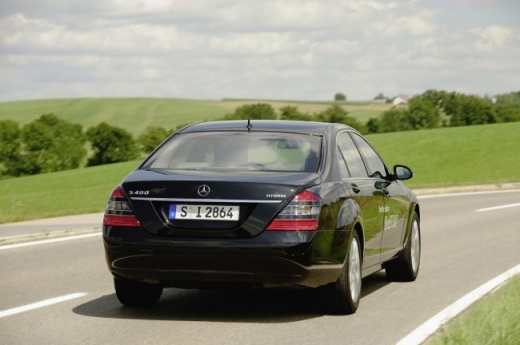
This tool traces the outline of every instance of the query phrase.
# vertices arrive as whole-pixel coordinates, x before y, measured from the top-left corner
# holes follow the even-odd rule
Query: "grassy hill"
[[[220,101],[212,100],[167,99],[155,98],[81,98],[79,99],[59,99],[0,102],[0,120],[11,119],[23,124],[30,122],[47,113],[52,113],[68,121],[81,124],[85,129],[103,122],[126,129],[135,136],[141,133],[147,126],[158,126],[168,128],[174,128],[181,124],[214,120],[234,111],[238,106],[255,103],[269,103],[276,109],[287,105],[296,106],[300,111],[312,113],[320,112],[335,102],[304,102],[290,101],[225,99]],[[372,102],[343,102],[342,105],[352,116],[365,123],[370,117],[376,117],[382,112],[389,109],[391,105]]]
[[[414,177],[408,184],[413,187],[428,187],[487,184],[509,182],[520,182],[520,162],[518,158],[520,150],[520,122],[510,123],[460,127],[369,135],[368,139],[383,157],[388,165],[403,164],[408,165],[414,170]]]
[[[381,154],[389,165],[400,164],[410,165],[416,176],[406,183],[412,188],[516,182],[520,182],[520,161],[517,156],[520,151],[520,123],[490,125],[450,128],[372,135],[367,138]],[[115,186],[140,163],[136,161],[123,163],[24,177],[0,180],[0,223],[55,216],[96,212],[102,212],[106,204],[107,198]]]

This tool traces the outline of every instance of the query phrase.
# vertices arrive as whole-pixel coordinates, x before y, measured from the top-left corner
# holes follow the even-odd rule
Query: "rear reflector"
[[[127,202],[123,193],[120,187],[117,187],[112,193],[108,201],[104,216],[103,225],[108,226],[116,226],[137,227],[141,226],[139,222],[133,213]]]
[[[136,227],[140,226],[140,224],[137,220],[135,216],[131,215],[123,216],[125,215],[111,215],[105,214],[104,217],[103,221],[103,225],[112,226],[127,226]]]
[[[322,201],[317,195],[308,191],[303,191],[294,198],[277,216],[268,226],[265,230],[294,231],[315,231],[318,227]]]
[[[274,219],[270,224],[267,229],[268,230],[292,231],[304,231],[315,230],[317,229],[318,221],[316,220],[294,220]]]

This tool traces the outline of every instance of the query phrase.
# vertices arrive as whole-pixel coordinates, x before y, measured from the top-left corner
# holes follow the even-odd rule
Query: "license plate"
[[[210,220],[233,221],[239,220],[239,206],[232,206],[228,205],[224,206],[206,205],[197,205],[175,204],[171,204],[169,210],[169,219],[174,220]]]

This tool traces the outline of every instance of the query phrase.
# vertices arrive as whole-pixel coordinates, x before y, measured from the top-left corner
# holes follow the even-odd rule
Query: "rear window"
[[[261,170],[265,171],[316,172],[319,164],[321,147],[321,137],[303,134],[264,132],[193,132],[175,135],[150,157],[146,161],[142,168],[148,170],[241,170],[252,171]]]

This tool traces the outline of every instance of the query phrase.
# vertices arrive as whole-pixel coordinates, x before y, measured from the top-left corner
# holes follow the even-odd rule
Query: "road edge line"
[[[49,299],[18,307],[2,311],[0,311],[0,318],[18,314],[24,312],[33,310],[52,305],[60,303],[74,299],[84,297],[88,293],[74,293],[72,294],[66,295]]]
[[[60,242],[73,240],[86,238],[91,237],[100,236],[102,232],[98,232],[94,233],[82,235],[81,235],[62,237],[51,239],[35,241],[32,241],[15,244],[7,245],[1,245],[0,247],[0,251],[5,250],[18,248],[44,244]]]
[[[425,341],[439,329],[482,297],[488,294],[515,276],[520,274],[520,264],[519,264],[482,285],[461,298],[434,316],[396,343],[396,345],[414,345],[423,343]]]

